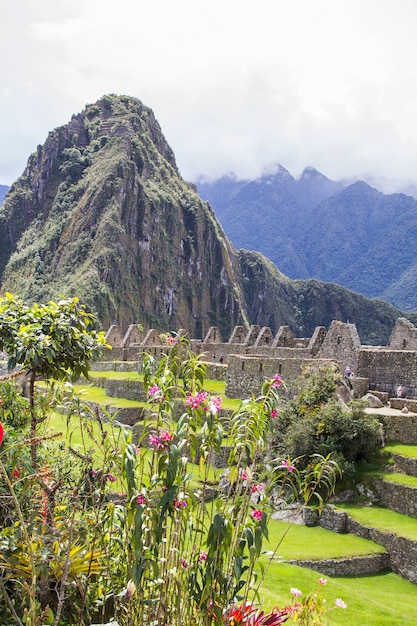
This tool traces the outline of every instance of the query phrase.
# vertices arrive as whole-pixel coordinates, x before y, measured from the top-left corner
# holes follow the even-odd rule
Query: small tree
[[[37,445],[36,438],[38,425],[45,419],[43,415],[38,415],[35,409],[35,383],[37,379],[52,380],[76,380],[82,375],[88,376],[91,361],[98,358],[105,343],[104,333],[89,329],[95,320],[94,316],[86,311],[76,298],[50,302],[44,305],[34,304],[30,306],[8,293],[0,302],[0,350],[4,350],[8,356],[8,371],[18,366],[22,368],[29,381],[29,398],[31,421],[31,455],[33,467],[37,466]]]

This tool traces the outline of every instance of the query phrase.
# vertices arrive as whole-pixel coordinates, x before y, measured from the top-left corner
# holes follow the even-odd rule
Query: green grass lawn
[[[144,403],[131,401],[120,398],[110,398],[105,394],[105,390],[94,385],[94,379],[136,380],[142,383],[143,377],[137,372],[99,371],[91,371],[90,374],[91,381],[79,384],[74,386],[77,393],[83,393],[83,399],[96,402],[104,406],[115,406],[119,407],[140,406],[144,406]],[[205,391],[214,396],[222,396],[222,407],[224,410],[235,411],[239,409],[241,403],[241,399],[228,398],[225,394],[225,381],[206,379],[204,387]]]
[[[417,445],[411,444],[405,444],[397,442],[393,442],[388,444],[383,448],[383,452],[394,453],[407,457],[413,458],[417,458]]]
[[[339,505],[337,508],[345,511],[356,521],[368,527],[372,527],[382,531],[390,532],[417,542],[417,520],[406,515],[380,507],[374,506],[362,506],[350,504],[344,504],[343,506]]]
[[[133,407],[143,407],[147,403],[123,398],[111,397],[105,394],[105,389],[91,384],[80,384],[74,385],[74,389],[81,399],[87,402],[95,402],[104,407],[130,408]]]
[[[417,477],[412,476],[405,474],[377,471],[379,472],[369,472],[368,475],[370,477],[374,476],[388,482],[404,485],[413,488],[417,488]]]
[[[323,576],[328,580],[325,588],[318,584],[319,574],[311,570],[284,563],[273,562],[262,585],[260,593],[262,606],[267,609],[288,604],[291,599],[290,588],[295,587],[301,590],[304,594],[319,589],[320,593],[326,598],[328,607],[333,606],[336,598],[341,598],[347,603],[347,609],[334,609],[327,613],[325,623],[334,626],[414,626],[417,622],[417,586],[390,572],[369,576],[349,578]]]
[[[271,520],[268,527],[269,533],[269,541],[264,544],[266,550],[274,550],[282,538],[282,542],[277,552],[276,558],[281,560],[300,559],[308,559],[347,558],[355,556],[384,553],[385,549],[375,543],[351,534],[340,534],[330,531],[318,526],[311,527],[294,523],[284,537],[284,533],[288,528],[288,523],[276,520]]]

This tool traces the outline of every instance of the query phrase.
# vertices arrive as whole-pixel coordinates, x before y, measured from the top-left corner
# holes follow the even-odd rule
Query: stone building
[[[252,393],[258,394],[264,381],[278,373],[285,381],[295,378],[304,366],[319,361],[335,361],[342,372],[349,366],[354,373],[352,384],[355,396],[360,396],[368,391],[383,392],[388,397],[393,397],[399,385],[405,386],[406,398],[417,399],[417,328],[405,318],[398,318],[387,346],[366,346],[362,345],[355,325],[333,320],[328,331],[323,327],[317,327],[311,338],[295,338],[288,326],[282,326],[274,337],[269,327],[261,328],[255,324],[246,330],[241,326],[236,326],[228,340],[224,341],[217,327],[211,327],[203,339],[191,339],[192,351],[202,355],[209,365],[208,377],[226,380],[226,394],[231,397],[246,397]],[[113,348],[105,353],[104,360],[138,361],[140,367],[142,354],[147,351],[157,358],[169,350],[169,345],[161,340],[159,333],[153,328],[142,334],[133,323],[123,337],[115,325],[106,334],[107,341]]]

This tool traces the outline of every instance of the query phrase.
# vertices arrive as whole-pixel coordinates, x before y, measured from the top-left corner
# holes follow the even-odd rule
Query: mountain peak
[[[307,166],[303,171],[299,179],[301,181],[307,179],[313,179],[330,180],[325,176],[313,167],[311,166]]]

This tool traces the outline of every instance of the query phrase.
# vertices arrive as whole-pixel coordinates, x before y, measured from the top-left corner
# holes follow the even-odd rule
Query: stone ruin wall
[[[233,398],[241,398],[248,397],[252,392],[256,395],[260,393],[263,384],[265,380],[270,379],[278,373],[284,381],[289,380],[294,380],[301,372],[302,367],[310,364],[317,363],[317,359],[277,358],[246,356],[231,355],[228,362],[226,377],[226,396]]]
[[[358,370],[362,376],[368,378],[370,390],[382,391],[388,393],[389,397],[395,397],[397,387],[402,384],[405,388],[405,396],[408,398],[417,398],[417,351],[407,350],[394,350],[378,348],[363,348],[359,352]]]
[[[398,318],[387,347],[361,346],[356,325],[333,321],[328,331],[323,327],[317,327],[311,338],[294,338],[288,326],[281,327],[274,338],[270,328],[253,325],[248,330],[237,325],[228,341],[224,341],[217,327],[211,327],[203,339],[191,339],[191,349],[196,353],[201,354],[208,364],[208,377],[226,381],[226,393],[232,397],[246,397],[252,393],[259,393],[265,380],[279,373],[284,380],[293,380],[305,365],[318,360],[332,360],[338,363],[342,374],[348,365],[353,371],[355,380],[354,391],[363,394],[364,390],[383,392],[394,398],[398,385],[405,386],[407,399],[417,398],[417,329],[405,318]],[[105,350],[102,360],[123,361],[137,361],[140,370],[142,353],[149,352],[157,359],[167,352],[168,345],[162,345],[158,331],[151,329],[145,334],[140,332],[137,325],[131,325],[124,338],[116,327],[112,326],[106,334],[107,341],[113,346],[112,350]],[[223,355],[223,363],[218,362]]]

